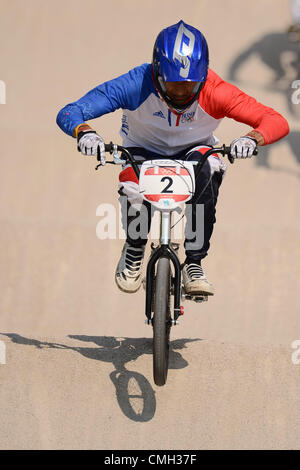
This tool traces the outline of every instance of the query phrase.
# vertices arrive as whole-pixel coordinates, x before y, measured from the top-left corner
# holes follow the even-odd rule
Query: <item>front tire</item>
[[[154,381],[156,385],[161,386],[166,383],[168,371],[169,353],[169,341],[171,324],[170,305],[171,273],[169,258],[163,258],[158,259],[157,271],[155,281],[155,291],[154,312],[152,321],[153,327],[153,369]]]

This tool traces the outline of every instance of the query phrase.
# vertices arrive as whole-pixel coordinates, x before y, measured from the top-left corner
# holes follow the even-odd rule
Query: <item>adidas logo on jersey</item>
[[[154,113],[153,112],[153,116],[155,116],[160,117],[166,119],[163,113],[161,112],[163,111],[159,111]]]

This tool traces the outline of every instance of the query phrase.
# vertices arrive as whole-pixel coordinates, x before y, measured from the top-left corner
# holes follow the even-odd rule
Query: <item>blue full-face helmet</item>
[[[207,78],[209,58],[207,42],[205,38],[201,32],[195,28],[185,23],[181,20],[176,24],[162,30],[155,41],[152,64],[156,85],[160,94],[167,104],[178,111],[182,112],[190,106],[194,101],[198,99],[200,92]],[[197,82],[190,99],[183,105],[179,106],[172,102],[166,93],[165,82],[189,81]]]

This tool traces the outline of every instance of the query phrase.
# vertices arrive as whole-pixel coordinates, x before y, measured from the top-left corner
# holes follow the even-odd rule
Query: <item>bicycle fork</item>
[[[178,317],[183,314],[183,310],[180,305],[181,297],[181,268],[179,259],[171,247],[171,211],[161,211],[160,230],[160,243],[153,251],[147,264],[146,279],[146,307],[145,311],[147,319],[146,321],[149,325],[151,322],[152,300],[154,294],[153,290],[153,281],[155,274],[155,267],[156,263],[160,257],[168,257],[172,263],[174,268],[174,277],[173,281],[174,293],[174,303],[172,324],[177,324]]]

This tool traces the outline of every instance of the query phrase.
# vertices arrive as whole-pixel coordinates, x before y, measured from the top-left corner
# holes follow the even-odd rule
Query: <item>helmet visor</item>
[[[173,107],[179,110],[184,109],[191,104],[194,100],[195,96],[197,96],[200,90],[202,84],[201,82],[185,81],[180,81],[173,82],[169,81],[165,82],[160,76],[158,79],[161,87],[164,93],[166,101]]]

